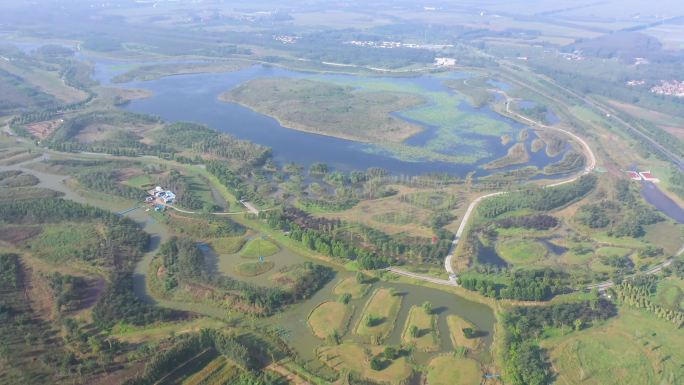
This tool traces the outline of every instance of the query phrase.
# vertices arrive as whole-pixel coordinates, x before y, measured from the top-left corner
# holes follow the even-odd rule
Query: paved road
[[[457,230],[448,254],[445,259],[444,265],[445,269],[449,275],[449,280],[455,284],[457,280],[457,277],[453,269],[452,263],[453,255],[460,239],[467,225],[469,219],[477,205],[483,200],[490,197],[504,194],[507,192],[496,192],[484,195],[477,198],[471,202],[466,211]]]
[[[451,280],[452,279],[441,279],[429,276],[411,272],[397,268],[393,267],[389,267],[384,270],[400,275],[421,280],[424,281],[441,285],[452,286],[459,286],[455,279]]]
[[[470,218],[478,204],[484,200],[490,197],[506,194],[506,190],[483,195],[473,200],[469,205],[454,236],[449,252],[444,261],[444,267],[449,276],[448,280],[439,279],[429,276],[410,272],[396,268],[390,268],[387,270],[398,274],[434,283],[452,286],[457,286],[457,276],[454,271],[452,263],[453,255]],[[506,99],[506,113],[526,122],[533,127],[534,126],[563,133],[579,143],[582,147],[588,163],[584,170],[572,177],[559,182],[549,184],[543,187],[553,187],[572,182],[584,175],[588,174],[594,170],[596,166],[596,156],[587,142],[575,134],[571,132],[558,127],[548,126],[517,113],[510,108],[510,104],[514,99],[508,96],[504,91],[498,90],[490,90],[502,94]]]
[[[259,214],[259,211],[251,202],[243,200],[238,201],[244,206],[245,206],[250,213],[257,215]]]
[[[642,274],[650,275],[659,273],[664,268],[672,264],[673,259],[671,258],[641,273]],[[586,286],[586,289],[589,290],[598,289],[599,291],[603,291],[615,285],[611,280],[603,282]],[[625,279],[632,279],[637,274],[632,274],[623,278]],[[684,246],[681,251],[676,255],[680,255],[683,250],[684,252]]]

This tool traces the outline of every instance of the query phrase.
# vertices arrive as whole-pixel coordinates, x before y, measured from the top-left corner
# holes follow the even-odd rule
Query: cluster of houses
[[[680,98],[684,97],[684,81],[671,80],[673,81],[661,81],[661,84],[655,86],[651,88],[650,92],[656,94],[660,95],[680,97]]]
[[[172,191],[163,189],[161,186],[156,186],[155,189],[148,191],[149,196],[146,198],[146,202],[151,203],[155,202],[163,204],[173,204],[177,196]]]

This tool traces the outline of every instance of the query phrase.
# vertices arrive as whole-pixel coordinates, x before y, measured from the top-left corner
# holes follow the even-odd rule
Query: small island
[[[425,101],[420,97],[409,93],[382,91],[365,91],[324,82],[302,79],[280,78],[262,78],[249,81],[220,96],[220,100],[240,104],[263,114],[274,117],[283,125],[297,130],[362,142],[377,143],[391,142],[400,143],[421,131],[421,127],[391,115],[392,113],[421,105]]]

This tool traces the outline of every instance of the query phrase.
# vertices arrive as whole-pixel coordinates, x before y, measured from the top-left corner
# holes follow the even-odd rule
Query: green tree
[[[417,338],[419,335],[419,328],[415,325],[411,325],[411,326],[409,329],[409,334],[411,337],[412,338]]]
[[[574,322],[574,326],[576,331],[580,331],[583,327],[583,323],[582,319],[576,319]]]
[[[383,353],[384,358],[388,360],[393,360],[397,358],[398,354],[398,353],[397,349],[391,346],[387,346],[384,350]]]

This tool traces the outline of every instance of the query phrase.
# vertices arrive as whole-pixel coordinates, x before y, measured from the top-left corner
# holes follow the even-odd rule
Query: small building
[[[456,58],[438,57],[436,58],[435,59],[435,65],[439,67],[452,67],[456,65]]]
[[[655,183],[657,183],[661,181],[653,175],[650,170],[649,171],[645,171],[639,172],[639,174],[643,179],[643,180]]]
[[[146,198],[146,202],[151,201],[148,199],[160,201],[166,204],[173,204],[176,198],[176,194],[170,190],[166,190],[160,186],[156,186],[154,189],[149,191],[150,197]]]
[[[630,178],[630,179],[638,181],[642,180],[642,178],[639,174],[638,172],[634,171],[627,171],[627,173]]]
[[[175,201],[176,197],[175,193],[174,193],[170,191],[163,191],[165,192],[161,193],[159,197],[166,203],[168,204],[172,204]]]

